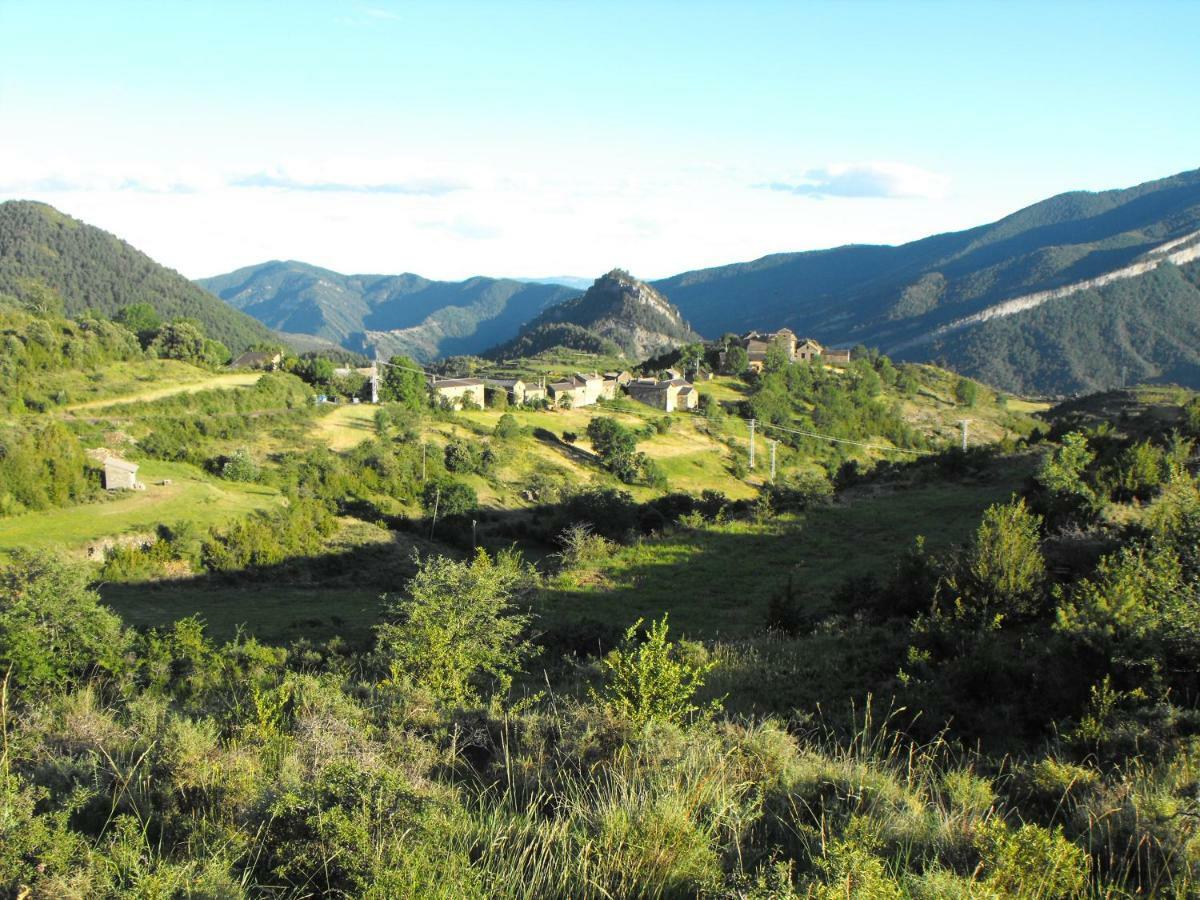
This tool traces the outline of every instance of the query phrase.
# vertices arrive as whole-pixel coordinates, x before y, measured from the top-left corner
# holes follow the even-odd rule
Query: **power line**
[[[916,450],[882,445],[876,445],[802,430],[788,428],[764,422],[757,423],[762,427],[809,437],[826,440],[833,442],[853,445],[875,450],[905,453],[917,455],[935,455],[935,451]]]

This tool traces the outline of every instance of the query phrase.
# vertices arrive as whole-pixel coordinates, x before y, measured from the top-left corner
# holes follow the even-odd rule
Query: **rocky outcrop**
[[[528,326],[528,331],[552,323],[569,323],[586,329],[601,339],[614,343],[631,359],[643,359],[700,339],[683,318],[678,309],[660,292],[622,270],[616,269],[598,278],[583,296],[562,303],[548,309]]]

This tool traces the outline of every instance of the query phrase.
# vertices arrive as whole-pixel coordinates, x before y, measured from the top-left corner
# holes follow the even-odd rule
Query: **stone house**
[[[453,407],[461,408],[465,403],[470,402],[481,408],[485,405],[485,383],[482,379],[474,378],[444,379],[435,379],[430,382],[430,391],[436,401],[444,400]]]
[[[592,405],[605,396],[604,378],[597,373],[585,374],[575,373],[567,379],[550,383],[547,387],[550,397],[558,407],[563,405],[567,400],[572,408]]]
[[[651,379],[641,379],[628,383],[627,389],[631,397],[647,405],[671,412],[681,409],[695,409],[698,402],[698,394],[693,385],[683,378],[658,381]]]

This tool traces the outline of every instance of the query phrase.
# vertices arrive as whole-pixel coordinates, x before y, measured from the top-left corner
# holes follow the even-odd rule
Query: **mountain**
[[[232,305],[278,331],[314,336],[353,350],[368,352],[377,347],[382,354],[405,353],[423,362],[447,355],[474,354],[516,335],[521,326],[549,306],[579,293],[561,285],[530,283],[516,280],[476,277],[460,282],[433,281],[413,274],[387,275],[346,275],[296,261],[272,261],[202,280],[197,283]]]
[[[535,353],[556,345],[595,352],[607,352],[614,346],[631,358],[639,360],[701,338],[690,327],[678,310],[659,291],[621,270],[615,269],[596,280],[582,296],[567,300],[550,307],[529,323],[515,340],[489,351],[489,356],[510,357]]]
[[[177,273],[161,265],[113,235],[64,214],[46,204],[28,201],[0,202],[0,292],[21,297],[43,285],[61,296],[66,314],[72,317],[90,309],[110,316],[131,303],[151,303],[164,319],[188,317],[200,321],[208,336],[224,342],[235,354],[257,341],[274,339],[269,330],[257,321],[233,309]]]
[[[1196,170],[1123,190],[1064,193],[987,225],[895,246],[851,245],[828,250],[770,255],[755,261],[690,272],[653,282],[701,331],[712,337],[723,332],[786,326],[830,344],[868,344],[905,359],[935,359],[1010,389],[1062,393],[1112,386],[1123,370],[1129,378],[1160,380],[1178,377],[1195,386],[1200,355],[1184,344],[1200,314],[1191,262],[1200,256],[1200,170]]]

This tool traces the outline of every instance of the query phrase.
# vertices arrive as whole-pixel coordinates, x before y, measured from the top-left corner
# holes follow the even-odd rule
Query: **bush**
[[[640,619],[627,630],[622,644],[604,657],[605,682],[600,692],[593,691],[593,696],[619,717],[639,728],[653,720],[680,723],[701,710],[692,700],[703,684],[704,677],[716,664],[711,662],[692,663],[684,659],[680,646],[669,641],[667,619],[665,614],[660,621],[651,623],[643,643],[636,638],[644,620]]]
[[[259,480],[261,475],[261,469],[246,448],[240,448],[222,464],[220,471],[221,477],[229,480],[241,482],[255,482]]]
[[[510,413],[505,412],[499,419],[493,431],[494,437],[503,440],[508,440],[519,436],[521,430],[516,418]]]
[[[380,666],[386,671],[385,685],[407,687],[418,686],[442,704],[460,704],[476,700],[482,687],[506,692],[514,674],[533,649],[523,636],[530,616],[517,613],[512,604],[522,591],[534,583],[533,573],[516,552],[502,552],[493,559],[481,548],[472,560],[462,561],[439,556],[423,560],[404,597],[386,599],[389,622],[376,628],[376,655]]]
[[[61,688],[99,673],[114,673],[121,670],[125,641],[119,618],[100,602],[99,594],[89,588],[90,575],[86,567],[66,563],[49,554],[16,551],[11,562],[0,569],[0,670],[11,673],[11,688],[36,693]]]

